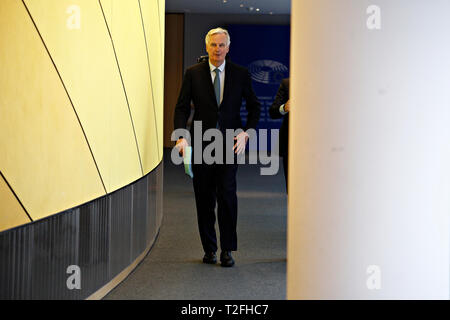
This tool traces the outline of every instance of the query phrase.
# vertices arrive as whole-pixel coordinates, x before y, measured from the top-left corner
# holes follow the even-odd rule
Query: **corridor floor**
[[[175,166],[170,160],[170,150],[166,149],[164,159],[164,179],[163,220],[159,235],[153,247],[146,257],[130,275],[104,298],[108,300],[121,299],[190,300],[225,300],[229,299],[244,300],[277,300],[286,298],[286,198],[282,164],[277,174],[272,176],[260,176],[261,165],[244,164],[239,166],[237,177],[238,199],[238,251],[232,253],[237,264],[232,268],[222,268],[220,264],[212,265],[202,264],[203,253],[197,228],[195,203],[191,179],[185,174],[183,165]]]

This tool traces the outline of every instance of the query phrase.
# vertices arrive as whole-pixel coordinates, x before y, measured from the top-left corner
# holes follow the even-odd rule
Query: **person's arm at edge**
[[[283,116],[286,112],[284,114],[280,111],[280,107],[285,105],[284,104],[289,100],[287,98],[289,93],[288,88],[286,85],[285,81],[282,81],[278,90],[275,98],[274,101],[269,109],[269,114],[272,119],[277,119],[283,117]]]

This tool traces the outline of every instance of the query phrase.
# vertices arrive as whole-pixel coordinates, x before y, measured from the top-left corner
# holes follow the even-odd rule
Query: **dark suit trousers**
[[[216,238],[215,225],[216,217],[215,212],[216,200],[218,205],[217,214],[220,237],[220,246],[222,251],[237,251],[237,235],[236,231],[237,223],[237,206],[236,183],[237,164],[214,164],[210,165],[204,164],[193,164],[193,182],[197,211],[198,224],[202,245],[205,252],[216,252],[218,247]]]

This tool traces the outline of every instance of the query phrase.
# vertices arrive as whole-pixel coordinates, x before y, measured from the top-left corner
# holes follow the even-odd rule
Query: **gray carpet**
[[[151,251],[133,272],[103,299],[205,300],[215,299],[219,300],[236,299],[251,300],[286,299],[286,199],[282,163],[276,176],[261,176],[259,172],[261,165],[240,165],[238,171],[238,251],[232,253],[237,264],[232,268],[224,268],[219,265],[205,265],[201,261],[203,254],[197,227],[194,194],[191,180],[184,172],[183,166],[176,166],[171,163],[169,150],[165,150],[164,171],[164,217],[158,238]]]

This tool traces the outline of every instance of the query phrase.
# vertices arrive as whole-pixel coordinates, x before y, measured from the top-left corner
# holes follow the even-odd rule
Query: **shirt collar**
[[[219,72],[223,72],[225,67],[226,60],[218,67],[216,67],[221,71]],[[212,63],[208,60],[209,65],[210,67],[210,71],[213,72],[216,68],[213,64],[210,64]]]

